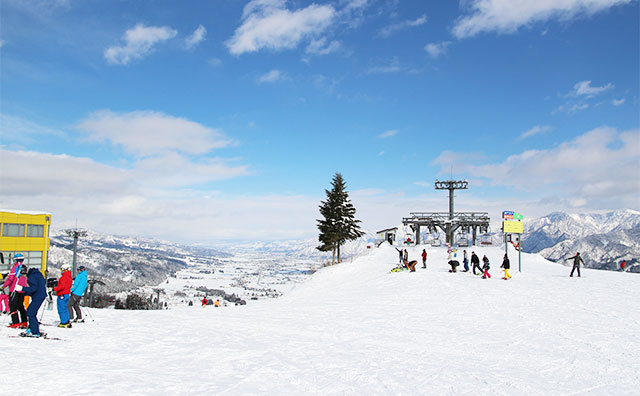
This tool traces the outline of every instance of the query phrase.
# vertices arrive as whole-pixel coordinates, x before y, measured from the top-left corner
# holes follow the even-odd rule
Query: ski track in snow
[[[215,395],[639,395],[640,371],[639,313],[635,301],[640,284],[638,275],[583,269],[584,278],[568,278],[569,268],[553,264],[536,255],[523,254],[523,273],[518,273],[517,254],[510,252],[513,279],[504,282],[500,266],[503,252],[498,248],[468,248],[490,258],[492,279],[484,280],[469,273],[449,274],[444,249],[429,248],[428,270],[418,268],[416,272],[389,273],[397,262],[397,252],[387,245],[351,262],[325,268],[278,300],[251,301],[247,306],[219,308],[194,306],[162,311],[140,311],[90,310],[95,320],[69,328],[43,327],[50,335],[67,341],[8,338],[17,330],[0,328],[1,349],[5,358],[0,360],[4,374],[18,368],[21,393],[36,395]],[[45,324],[57,321],[56,310],[43,312]],[[422,248],[411,248],[410,257],[418,257]]]

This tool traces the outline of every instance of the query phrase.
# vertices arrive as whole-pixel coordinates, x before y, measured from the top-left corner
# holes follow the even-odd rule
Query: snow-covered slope
[[[510,395],[634,395],[640,387],[640,341],[635,335],[640,329],[640,314],[635,303],[640,285],[640,277],[633,274],[584,269],[582,278],[568,278],[568,269],[534,254],[523,254],[523,273],[517,273],[517,256],[511,252],[513,279],[506,281],[500,279],[499,265],[503,253],[500,248],[477,248],[476,253],[490,257],[493,278],[484,280],[469,273],[449,273],[444,249],[429,249],[428,268],[410,272],[390,273],[397,260],[397,252],[387,245],[349,263],[324,268],[280,299],[258,301],[253,304],[213,309],[195,306],[163,311],[90,310],[95,320],[66,329],[47,326],[42,329],[67,341],[8,338],[15,330],[0,328],[1,347],[5,356],[15,357],[26,370],[20,372],[20,393],[45,396],[62,389],[66,395],[179,395]],[[44,311],[43,323],[56,323],[55,311]],[[417,258],[421,248],[409,248],[411,259]],[[72,357],[72,372],[68,372],[68,357]],[[8,371],[11,358],[3,360]]]
[[[523,247],[526,252],[538,252],[543,256],[554,261],[559,261],[571,256],[580,251],[588,267],[613,270],[617,269],[619,261],[626,260],[630,265],[628,270],[640,272],[640,266],[638,260],[640,252],[640,213],[629,209],[606,213],[578,214],[569,214],[562,212],[556,212],[538,219],[534,219],[525,221],[525,232],[523,236]]]

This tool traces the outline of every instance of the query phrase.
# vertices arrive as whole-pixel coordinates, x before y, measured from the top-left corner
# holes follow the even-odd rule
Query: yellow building
[[[47,258],[50,245],[49,232],[50,232],[51,214],[41,212],[19,211],[10,211],[0,210],[0,250],[4,257],[4,264],[0,263],[0,274],[5,274],[10,268],[12,264],[12,257],[18,253],[22,254],[25,258],[25,263],[30,267],[39,267],[44,275],[47,268]]]

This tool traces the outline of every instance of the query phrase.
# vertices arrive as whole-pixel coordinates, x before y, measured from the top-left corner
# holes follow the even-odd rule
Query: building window
[[[41,251],[29,251],[31,252],[26,252],[26,257],[25,264],[26,264],[30,267],[36,267],[34,266],[40,267],[42,263],[42,256],[43,252]]]
[[[25,225],[23,224],[18,224],[4,223],[3,226],[3,234],[1,234],[5,237],[24,237],[25,235]]]
[[[29,224],[28,226],[27,224],[27,237],[43,237],[44,235],[44,225],[33,225]]]

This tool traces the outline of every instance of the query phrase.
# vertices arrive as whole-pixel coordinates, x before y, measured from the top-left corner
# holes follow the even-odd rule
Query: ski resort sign
[[[522,234],[523,232],[523,223],[520,221],[512,221],[506,220],[504,221],[503,222],[503,232],[507,234],[513,233],[518,234]]]

